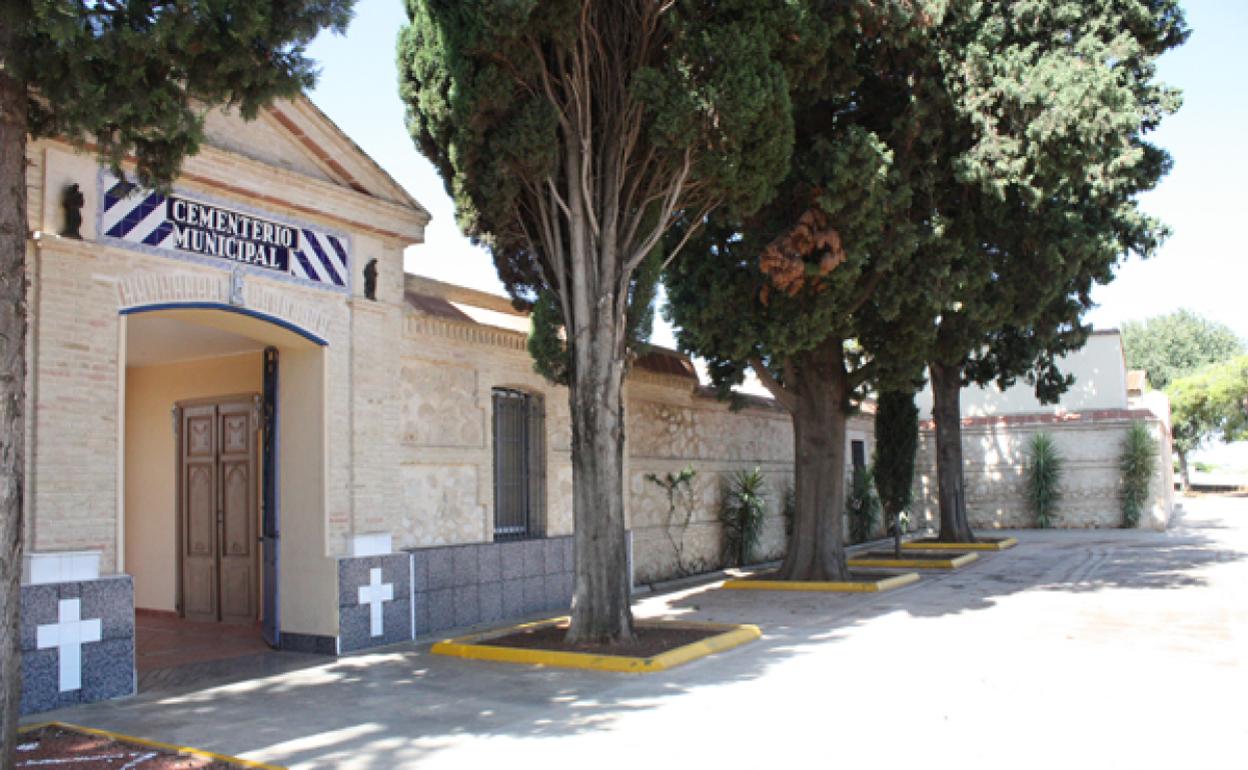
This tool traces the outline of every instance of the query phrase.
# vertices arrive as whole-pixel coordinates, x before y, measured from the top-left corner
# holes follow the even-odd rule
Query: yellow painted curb
[[[216,753],[127,735],[105,730],[85,727],[60,721],[52,721],[25,726],[18,730],[22,734],[49,727],[53,727],[108,738],[116,741],[218,761],[231,763],[241,767],[259,770],[287,770],[286,767],[253,761]]]
[[[736,647],[760,637],[761,632],[758,626],[696,622],[638,622],[640,627],[660,625],[722,629],[723,633],[647,658],[587,653],[516,648],[488,644],[489,640],[529,628],[562,622],[566,616],[442,641],[434,644],[431,651],[436,654],[479,660],[629,673],[647,673],[663,671],[699,658]]]
[[[938,569],[955,569],[963,566],[978,559],[979,554],[971,552],[943,559],[905,559],[866,557],[852,557],[847,560],[847,565],[851,567],[870,568]]]
[[[871,582],[849,581],[800,581],[741,579],[726,580],[721,588],[732,590],[793,591],[810,592],[871,593],[890,590],[917,582],[920,578],[917,573],[907,573],[900,575],[892,576]]]
[[[1018,542],[1016,538],[1008,537],[995,542],[957,543],[943,543],[931,541],[910,541],[902,544],[902,550],[952,550],[975,551],[1002,551],[1016,546]]]

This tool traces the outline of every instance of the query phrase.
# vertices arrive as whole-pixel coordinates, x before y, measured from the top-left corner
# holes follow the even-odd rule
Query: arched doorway
[[[148,625],[176,655],[162,659],[159,640],[148,645],[155,657],[147,659],[140,648],[139,670],[206,657],[232,657],[281,643],[281,511],[288,499],[307,520],[289,522],[297,531],[301,525],[316,526],[323,480],[324,340],[288,322],[226,305],[192,303],[122,309],[125,366],[120,401],[124,422],[122,461],[124,565],[134,579],[136,622]]]

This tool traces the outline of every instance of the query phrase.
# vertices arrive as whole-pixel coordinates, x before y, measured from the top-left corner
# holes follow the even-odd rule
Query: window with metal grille
[[[544,460],[544,413],[543,402],[540,396],[516,390],[500,388],[493,390],[494,499],[494,539],[501,540],[540,537],[544,534],[545,465]]]

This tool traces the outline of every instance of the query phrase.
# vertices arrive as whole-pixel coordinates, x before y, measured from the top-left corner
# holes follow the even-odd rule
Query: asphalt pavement
[[[426,641],[289,669],[271,668],[248,680],[221,685],[192,684],[44,716],[301,769],[484,768],[761,768],[813,763],[819,767],[1095,768],[1245,767],[1248,737],[1248,498],[1187,498],[1170,531],[1012,531],[1021,544],[951,573],[928,573],[918,584],[874,596],[717,590],[718,582],[643,597],[635,605],[636,616],[757,623],[765,634],[760,640],[661,674],[637,675],[551,669],[432,656]]]

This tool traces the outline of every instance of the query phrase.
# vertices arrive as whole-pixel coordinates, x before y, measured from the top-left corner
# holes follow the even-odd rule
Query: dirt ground
[[[18,743],[15,768],[55,768],[59,770],[237,770],[238,765],[120,741],[105,737],[56,726],[46,726],[22,734]]]

